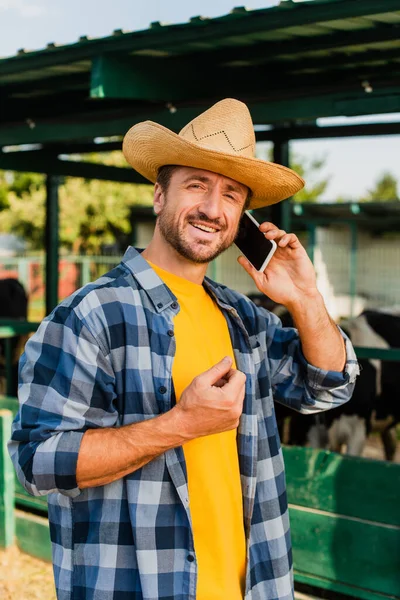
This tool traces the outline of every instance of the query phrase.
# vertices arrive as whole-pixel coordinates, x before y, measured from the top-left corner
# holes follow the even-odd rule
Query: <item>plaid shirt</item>
[[[119,266],[94,283],[87,285],[63,302],[47,317],[27,344],[20,366],[20,411],[14,423],[9,448],[20,481],[32,495],[47,494],[56,586],[59,600],[195,600],[196,594],[197,564],[192,532],[186,468],[182,447],[170,450],[124,478],[103,486],[79,490],[76,479],[77,458],[82,437],[88,428],[117,427],[152,418],[171,409],[175,401],[171,374],[175,350],[174,317],[180,309],[175,297],[136,250],[129,248]],[[206,279],[204,285],[221,309],[227,320],[238,369],[247,375],[245,399],[237,439],[243,498],[244,522],[247,545],[246,600],[293,600],[291,548],[283,462],[272,398],[303,413],[321,412],[350,399],[359,364],[347,339],[347,363],[343,373],[323,371],[308,364],[302,355],[296,329],[282,328],[278,318],[253,304],[244,296]]]

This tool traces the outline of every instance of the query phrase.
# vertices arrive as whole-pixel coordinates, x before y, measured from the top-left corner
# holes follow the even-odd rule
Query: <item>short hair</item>
[[[170,182],[172,176],[174,172],[180,166],[176,165],[164,165],[159,168],[157,175],[156,183],[158,183],[164,192],[167,192]]]
[[[159,168],[157,175],[156,183],[158,183],[162,189],[165,194],[168,190],[171,178],[174,172],[180,165],[164,165]],[[248,209],[252,199],[253,195],[252,191],[249,187],[243,210],[244,211]]]

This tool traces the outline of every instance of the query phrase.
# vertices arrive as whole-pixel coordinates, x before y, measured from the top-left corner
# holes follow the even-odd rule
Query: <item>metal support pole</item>
[[[313,264],[314,262],[315,255],[316,235],[316,227],[315,223],[310,223],[307,228],[308,230],[308,237],[307,252],[310,259]]]
[[[13,371],[13,352],[12,343],[14,338],[8,337],[4,339],[5,355],[5,360],[6,382],[6,395],[11,396],[15,395],[14,391]]]
[[[350,317],[354,317],[355,301],[355,297],[357,289],[357,257],[358,235],[358,228],[356,222],[352,222],[350,224],[351,245],[350,254],[350,275],[349,279],[350,295]]]
[[[291,203],[289,198],[287,200],[271,206],[271,210],[272,222],[281,228],[287,231],[290,231],[291,225]],[[284,166],[289,167],[290,158],[289,157],[289,140],[281,138],[274,141],[273,152],[273,161]]]
[[[90,264],[91,257],[81,257],[81,278],[80,285],[83,286],[87,284],[91,281]]]
[[[0,411],[0,548],[7,548],[14,543],[15,533],[15,524],[14,503],[15,489],[14,470],[7,451],[7,444],[10,434],[12,419],[12,414],[10,410],[2,409]]]
[[[59,177],[52,175],[47,175],[46,184],[46,225],[45,236],[46,258],[46,314],[49,314],[58,303],[58,285],[59,275],[58,271],[59,253],[59,205],[58,197]]]

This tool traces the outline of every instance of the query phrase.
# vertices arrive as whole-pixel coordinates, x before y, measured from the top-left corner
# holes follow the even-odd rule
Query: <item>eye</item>
[[[225,197],[229,199],[231,201],[235,203],[239,203],[240,200],[239,199],[237,196],[231,193],[224,193]]]

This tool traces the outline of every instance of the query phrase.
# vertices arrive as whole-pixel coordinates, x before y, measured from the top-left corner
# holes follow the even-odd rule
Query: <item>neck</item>
[[[142,253],[143,257],[159,267],[173,274],[186,279],[197,284],[202,284],[209,263],[198,264],[190,261],[182,256],[169,244],[165,240],[156,227],[153,238],[147,247]]]

